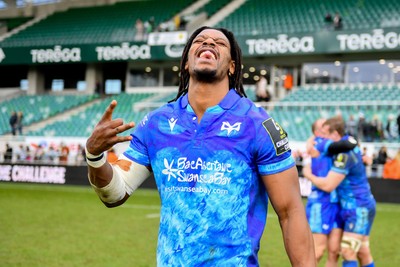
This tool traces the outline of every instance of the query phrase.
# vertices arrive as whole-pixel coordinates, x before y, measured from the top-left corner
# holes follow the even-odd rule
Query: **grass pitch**
[[[123,206],[111,209],[105,208],[92,189],[88,187],[29,184],[0,183],[0,266],[12,267],[16,266],[45,267],[81,266],[90,267],[116,267],[120,266],[149,267],[156,266],[156,249],[160,204],[158,193],[154,190],[138,189]],[[400,266],[400,254],[397,250],[400,246],[400,205],[379,203],[377,210],[377,214],[371,235],[371,247],[376,266],[393,267]],[[263,237],[259,255],[261,267],[289,267],[290,263],[285,253],[277,217],[272,208],[270,208],[266,230]]]

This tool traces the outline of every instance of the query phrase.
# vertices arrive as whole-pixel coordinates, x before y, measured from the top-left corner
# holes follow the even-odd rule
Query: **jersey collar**
[[[227,94],[223,99],[217,106],[218,106],[223,109],[227,110],[229,109],[241,98],[239,94],[234,89],[230,89]],[[183,95],[180,100],[181,108],[184,109],[189,105],[188,98],[188,94]]]

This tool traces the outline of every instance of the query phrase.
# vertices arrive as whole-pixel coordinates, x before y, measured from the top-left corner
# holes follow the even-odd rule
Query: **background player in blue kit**
[[[300,194],[298,175],[294,160],[291,155],[287,135],[280,125],[261,108],[256,107],[245,95],[242,83],[242,66],[241,51],[232,33],[226,30],[203,27],[194,32],[189,39],[182,54],[179,91],[176,99],[147,115],[137,126],[134,132],[128,137],[116,135],[134,127],[134,123],[125,123],[120,119],[112,119],[112,113],[118,103],[113,100],[87,141],[86,148],[88,163],[89,179],[94,189],[106,206],[111,207],[121,205],[146,178],[153,172],[161,200],[161,208],[157,255],[157,266],[259,266],[258,255],[260,240],[265,226],[269,198],[278,216],[286,251],[293,266],[316,266],[312,238]],[[113,166],[105,161],[103,152],[115,144],[130,140],[130,146]]]
[[[306,214],[313,236],[317,263],[322,259],[325,250],[329,251],[325,266],[330,267],[337,266],[339,257],[340,247],[340,243],[343,229],[343,223],[340,214],[340,205],[335,189],[331,192],[326,192],[313,185],[312,189],[307,201],[306,208]],[[321,154],[314,148],[315,144],[320,145],[328,141],[323,137],[322,126],[326,119],[320,118],[315,121],[312,125],[312,130],[313,136],[307,141],[307,153],[312,156],[311,161],[311,169],[313,174],[320,177],[325,177],[331,168],[333,162],[332,155],[337,153],[349,151],[357,146],[357,142],[353,139],[355,141],[344,140],[333,143],[329,142],[328,153]]]
[[[330,192],[336,188],[341,207],[341,213],[344,223],[344,230],[341,245],[341,254],[344,259],[343,266],[348,267],[358,266],[357,257],[359,258],[361,266],[368,267],[373,267],[374,263],[369,246],[369,237],[376,211],[376,202],[371,192],[362,158],[361,152],[358,146],[351,151],[344,153],[340,153],[335,156],[333,165],[330,171],[326,177],[319,177],[313,174],[309,168],[304,168],[303,173],[311,182],[324,191]],[[345,128],[343,120],[339,118],[330,118],[323,124],[325,136],[334,141],[337,141],[346,138],[344,130]],[[326,147],[326,143],[323,147],[317,148],[323,152]]]

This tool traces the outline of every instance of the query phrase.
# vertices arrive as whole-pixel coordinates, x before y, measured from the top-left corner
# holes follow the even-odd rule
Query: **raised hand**
[[[94,155],[98,155],[102,153],[115,145],[115,144],[123,142],[129,141],[133,138],[130,136],[118,136],[118,134],[127,131],[135,126],[134,122],[130,122],[124,125],[122,118],[112,119],[112,115],[114,110],[117,105],[117,101],[113,100],[107,108],[102,117],[98,123],[95,127],[91,135],[87,140],[86,147],[88,152]]]

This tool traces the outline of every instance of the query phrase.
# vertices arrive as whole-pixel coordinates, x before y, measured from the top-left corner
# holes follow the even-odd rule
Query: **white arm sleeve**
[[[122,169],[117,163],[111,165],[113,170],[113,176],[109,184],[101,188],[97,187],[89,181],[94,190],[100,198],[103,201],[111,204],[119,201],[124,198],[126,194],[130,195],[142,184],[145,179],[149,177],[150,171],[143,165],[141,165],[129,159],[122,154],[121,154],[118,159],[127,162]]]

